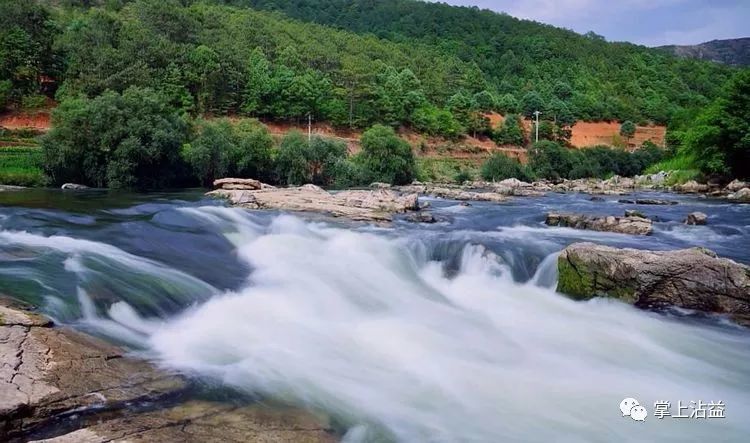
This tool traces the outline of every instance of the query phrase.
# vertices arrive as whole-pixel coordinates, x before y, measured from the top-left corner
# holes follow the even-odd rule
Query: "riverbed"
[[[750,333],[724,319],[684,311],[648,312],[608,299],[575,302],[556,293],[556,254],[571,242],[590,241],[620,247],[666,250],[702,246],[741,263],[750,264],[750,206],[666,193],[642,194],[651,198],[680,201],[676,206],[644,206],[619,203],[615,195],[594,202],[587,194],[550,194],[544,197],[515,198],[503,204],[427,199],[438,224],[414,224],[398,216],[393,224],[365,224],[315,215],[241,210],[204,197],[201,191],[143,194],[29,190],[0,193],[0,291],[35,305],[59,323],[68,324],[128,347],[134,353],[224,390],[268,398],[325,412],[334,418],[345,441],[453,442],[538,441],[678,441],[706,438],[743,442],[750,432]],[[599,215],[622,215],[628,208],[659,218],[650,237],[546,227],[543,216],[553,210]],[[652,407],[656,401],[671,401],[673,415],[680,403],[722,401],[726,406],[726,418],[655,418]],[[621,415],[619,404],[624,397],[636,397],[652,414],[641,424]],[[707,213],[708,226],[686,226],[682,221],[693,210]]]

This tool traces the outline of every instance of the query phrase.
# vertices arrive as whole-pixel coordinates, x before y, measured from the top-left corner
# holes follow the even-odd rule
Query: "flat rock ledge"
[[[702,248],[695,248],[671,251],[654,251],[617,248],[589,243],[575,243],[564,249],[558,259],[559,280],[557,290],[576,299],[589,299],[595,297],[612,297],[645,309],[661,309],[672,306],[699,311],[726,315],[740,325],[750,327],[750,267],[725,258],[719,258],[712,251]]]
[[[169,442],[249,441],[260,442],[332,442],[334,438],[320,418],[301,410],[264,407],[258,405],[236,406],[210,401],[191,399],[185,393],[187,382],[183,377],[160,370],[145,361],[128,357],[122,349],[76,331],[55,327],[44,317],[31,313],[8,299],[0,298],[0,441],[17,442],[37,441],[64,442],[156,441]],[[142,405],[160,405],[151,408]]]
[[[621,217],[609,216],[601,217],[579,214],[549,212],[546,217],[545,223],[550,226],[567,227],[578,229],[636,235],[651,235],[653,231],[653,222],[649,219],[638,216],[629,216]]]
[[[389,189],[355,190],[336,192],[329,192],[317,186],[309,184],[298,187],[277,188],[257,182],[259,187],[249,189],[253,184],[223,181],[219,181],[221,188],[208,193],[208,195],[227,199],[232,205],[250,209],[271,209],[293,211],[305,211],[322,213],[337,217],[342,217],[359,221],[391,221],[394,214],[420,210],[418,196],[414,193],[407,194]],[[234,189],[238,186],[247,187],[248,189]]]

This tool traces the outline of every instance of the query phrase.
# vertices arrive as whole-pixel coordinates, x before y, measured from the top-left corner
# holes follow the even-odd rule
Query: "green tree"
[[[53,183],[74,182],[99,187],[124,188],[158,188],[173,184],[179,178],[175,172],[180,170],[180,148],[187,135],[187,124],[177,111],[167,104],[167,99],[153,90],[132,87],[121,94],[109,91],[94,99],[80,98],[64,100],[53,114],[53,129],[41,140],[45,157],[44,168]]]
[[[621,124],[620,130],[620,135],[626,138],[629,144],[631,138],[635,135],[636,131],[636,125],[631,121],[626,121]]]
[[[248,178],[254,178],[264,181],[270,180],[272,176],[271,154],[273,146],[273,140],[266,127],[256,120],[243,120],[235,124],[226,118],[214,121],[200,120],[196,123],[195,136],[190,143],[183,146],[182,155],[185,161],[191,166],[198,180],[207,187],[216,179],[229,176]]]
[[[364,133],[361,139],[362,150],[357,156],[356,160],[361,167],[366,179],[372,182],[377,181],[400,185],[407,184],[413,180],[416,168],[414,156],[409,144],[397,136],[393,129],[382,125],[375,125]]]
[[[726,85],[722,96],[718,99],[698,117],[693,125],[683,137],[684,149],[696,156],[700,168],[706,173],[721,173],[743,178],[750,177],[750,71],[744,70],[736,74],[734,78]]]
[[[271,73],[270,64],[260,48],[255,48],[250,55],[248,63],[247,80],[245,88],[245,97],[242,110],[247,114],[255,115],[263,109],[264,100],[271,91],[272,86],[271,81]]]
[[[519,116],[514,114],[508,114],[501,125],[494,134],[493,138],[498,144],[503,145],[525,146],[525,138],[521,120]]]

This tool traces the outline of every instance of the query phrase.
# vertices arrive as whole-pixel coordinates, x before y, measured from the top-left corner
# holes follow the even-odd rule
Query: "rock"
[[[459,203],[460,206],[469,207],[473,206],[469,203],[465,201],[463,201]]]
[[[91,408],[118,408],[127,403],[155,400],[183,389],[185,385],[181,378],[157,370],[144,361],[126,358],[123,351],[102,341],[71,330],[51,327],[51,323],[39,316],[10,307],[5,302],[0,308],[0,316],[3,320],[0,324],[0,440],[30,431],[73,411],[84,410]]]
[[[9,191],[16,191],[20,190],[27,189],[27,188],[23,186],[7,185],[0,185],[0,192]]]
[[[406,216],[404,220],[415,223],[426,223],[430,224],[435,223],[438,221],[431,213],[427,212],[416,212],[418,213],[413,213]]]
[[[475,201],[504,202],[508,200],[508,196],[493,192],[483,192],[467,191],[459,188],[437,187],[433,188],[428,188],[427,192],[436,197],[454,200]]]
[[[606,200],[602,197],[597,196],[593,196],[588,200],[593,201],[601,202]]]
[[[373,182],[368,186],[372,189],[390,189],[392,185],[388,183],[377,182]]]
[[[626,210],[625,213],[625,217],[637,217],[647,219],[648,217],[640,211],[631,209],[632,210]]]
[[[677,185],[674,187],[677,192],[686,193],[703,193],[709,191],[709,186],[706,184],[701,184],[693,180],[691,180],[681,185]]]
[[[324,213],[336,217],[345,217],[353,220],[370,221],[388,221],[392,220],[392,214],[420,210],[417,193],[403,194],[389,189],[365,190],[354,190],[330,193],[316,185],[308,184],[299,187],[283,188],[265,187],[261,185],[258,190],[238,190],[218,189],[207,194],[226,199],[233,205],[251,209],[273,209],[293,211],[307,211]]]
[[[707,218],[708,218],[706,214],[701,212],[691,212],[687,217],[684,224],[691,225],[707,225]]]
[[[727,198],[731,201],[742,203],[750,203],[750,188],[743,188],[733,194],[729,194]]]
[[[617,201],[620,203],[627,204],[650,205],[676,205],[680,202],[675,201],[671,201],[655,199],[638,199],[634,200],[622,199]]]
[[[263,184],[259,181],[254,179],[228,178],[223,178],[221,179],[216,179],[213,183],[214,188],[218,188],[230,190],[256,190],[261,189]]]
[[[750,185],[746,182],[736,179],[731,182],[725,187],[725,191],[732,193],[741,190],[741,189],[750,187]]]
[[[186,379],[158,369],[145,361],[128,357],[123,350],[92,337],[66,328],[56,328],[44,317],[29,312],[8,300],[0,299],[0,441],[91,442],[130,441],[191,442],[226,441],[299,442],[334,442],[327,419],[298,409],[275,407],[262,403],[246,406],[192,398]]]
[[[72,183],[66,183],[61,186],[62,191],[63,190],[84,190],[89,189],[89,187],[84,185]]]
[[[629,249],[621,249],[590,243],[576,243],[564,249],[558,259],[559,282],[557,290],[577,299],[587,299],[598,296],[613,297],[642,308],[657,309],[672,306],[712,313],[728,314],[734,321],[750,327],[750,267],[727,259],[717,257],[715,253],[702,248],[695,248],[672,251],[652,251]]]
[[[525,188],[532,187],[532,184],[519,180],[516,178],[511,178],[500,181],[497,185],[513,189],[518,188]]]
[[[613,216],[599,217],[587,215],[551,212],[547,214],[545,223],[550,226],[568,227],[576,229],[589,230],[637,235],[650,235],[653,229],[651,220],[639,217],[626,217],[622,218]]]

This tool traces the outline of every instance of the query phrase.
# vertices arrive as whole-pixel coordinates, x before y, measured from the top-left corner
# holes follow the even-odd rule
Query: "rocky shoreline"
[[[305,442],[336,442],[325,419],[302,410],[253,404],[237,405],[197,398],[188,394],[189,381],[182,376],[161,370],[145,361],[130,357],[122,349],[72,329],[56,327],[46,318],[9,299],[0,298],[0,441],[89,442],[129,441],[196,442],[220,441]]]
[[[369,189],[330,192],[311,184],[295,187],[279,188],[250,179],[225,178],[214,181],[215,190],[206,195],[226,199],[231,205],[251,209],[270,209],[314,212],[361,221],[388,222],[396,214],[420,211],[419,196],[427,196],[468,202],[472,201],[502,203],[518,197],[539,197],[551,192],[560,193],[584,193],[593,195],[592,200],[604,195],[623,196],[642,191],[665,191],[716,198],[722,198],[735,203],[750,203],[750,184],[736,180],[724,187],[693,182],[671,187],[666,185],[668,172],[629,178],[615,176],[607,180],[593,179],[564,180],[557,183],[543,180],[529,183],[512,178],[497,182],[473,181],[460,184],[423,183],[417,182],[402,186],[393,186],[382,183],[372,183]],[[655,205],[673,205],[679,202],[649,198],[619,199],[622,204]],[[428,216],[414,216],[410,219],[428,218]]]

